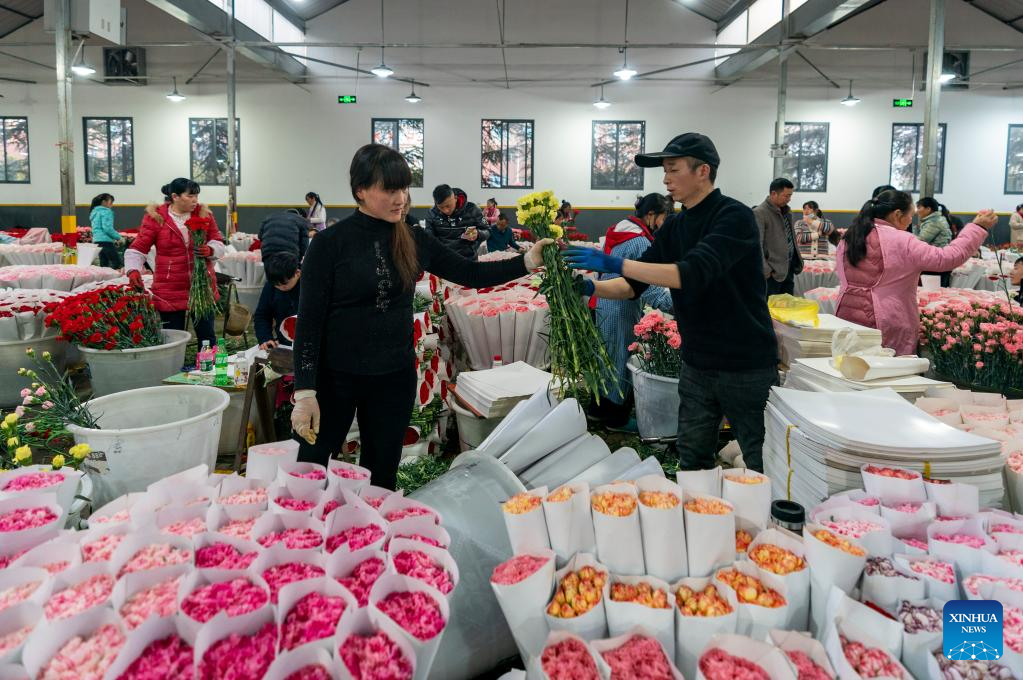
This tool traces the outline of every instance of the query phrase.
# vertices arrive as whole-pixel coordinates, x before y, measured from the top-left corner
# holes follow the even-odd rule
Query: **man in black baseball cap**
[[[569,248],[564,259],[574,268],[621,275],[614,279],[586,283],[585,293],[611,299],[635,299],[651,284],[671,288],[674,310],[682,340],[679,383],[680,405],[677,445],[682,470],[713,468],[721,416],[727,417],[740,445],[747,467],[763,471],[764,409],[771,387],[778,384],[776,339],[766,301],[759,231],[751,209],[714,188],[720,157],[711,139],[698,133],[686,133],[673,138],[663,151],[636,155],[635,160],[640,167],[664,167],[664,183],[672,198],[685,206],[683,212],[669,217],[639,260],[624,260],[591,248]]]

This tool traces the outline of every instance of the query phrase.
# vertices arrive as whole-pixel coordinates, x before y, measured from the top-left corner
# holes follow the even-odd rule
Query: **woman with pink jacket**
[[[997,222],[997,217],[992,210],[982,210],[950,245],[940,248],[924,243],[907,230],[913,219],[915,207],[911,196],[905,192],[888,190],[883,192],[865,204],[838,246],[836,255],[837,273],[841,283],[836,314],[840,318],[881,331],[883,345],[895,350],[898,355],[915,354],[919,336],[919,311],[916,292],[919,278],[923,271],[949,271],[966,262],[985,240],[987,233]]]

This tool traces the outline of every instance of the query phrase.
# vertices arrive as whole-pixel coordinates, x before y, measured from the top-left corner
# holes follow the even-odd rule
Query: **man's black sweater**
[[[681,289],[671,289],[677,323],[682,339],[682,359],[696,369],[734,371],[773,367],[778,363],[777,343],[766,301],[766,285],[763,273],[763,258],[758,228],[751,209],[716,189],[697,205],[669,218],[658,232],[652,245],[638,261],[650,263],[677,264],[681,281]],[[628,279],[637,298],[649,285]]]
[[[365,375],[381,375],[414,367],[412,300],[414,295],[414,285],[403,287],[391,257],[391,245],[396,225],[356,212],[313,238],[302,266],[302,285],[294,351],[296,389],[314,389],[319,375],[325,370]],[[527,271],[522,257],[483,263],[469,261],[450,250],[425,231],[402,223],[398,227],[409,231],[415,239],[419,268],[463,286],[482,287],[497,285],[525,275]]]
[[[280,324],[287,318],[298,313],[301,285],[301,279],[290,291],[281,291],[268,282],[264,284],[253,318],[257,343],[262,344],[271,340],[280,341],[284,340],[279,335]]]

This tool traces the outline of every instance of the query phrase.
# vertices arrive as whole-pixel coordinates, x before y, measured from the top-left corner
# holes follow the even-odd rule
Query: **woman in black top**
[[[402,213],[412,175],[403,157],[392,148],[370,143],[357,151],[350,166],[351,192],[358,205],[357,211],[313,239],[301,267],[303,280],[294,348],[296,390],[292,424],[302,441],[299,460],[324,463],[340,449],[357,412],[361,441],[361,464],[371,470],[373,483],[393,490],[404,437],[413,406],[417,381],[413,343],[413,299],[416,280],[424,270],[466,287],[494,286],[525,275],[542,264],[541,249],[552,241],[538,242],[526,256],[481,264],[460,257],[424,230],[404,225]]]

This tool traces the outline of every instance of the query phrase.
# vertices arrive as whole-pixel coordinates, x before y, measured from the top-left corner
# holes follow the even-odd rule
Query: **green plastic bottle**
[[[214,384],[218,386],[229,386],[231,381],[228,375],[228,355],[226,347],[226,342],[224,338],[220,338],[218,341],[214,364],[214,369],[215,373],[214,380]]]

